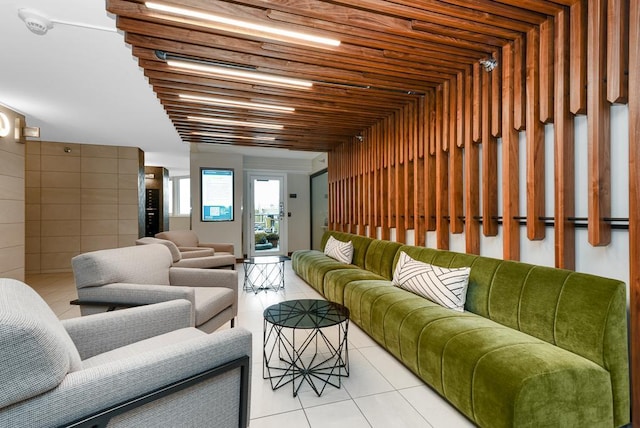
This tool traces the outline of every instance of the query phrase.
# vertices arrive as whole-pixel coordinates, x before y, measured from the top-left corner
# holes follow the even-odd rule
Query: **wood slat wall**
[[[405,242],[406,231],[414,230],[416,245],[426,245],[426,231],[435,231],[435,248],[448,249],[451,234],[464,233],[467,253],[480,253],[480,230],[486,236],[495,236],[501,229],[504,259],[519,260],[521,220],[526,218],[527,236],[530,240],[544,239],[549,221],[554,225],[555,266],[575,270],[575,201],[578,196],[575,187],[574,116],[587,113],[589,181],[587,192],[589,241],[592,246],[607,245],[611,239],[611,192],[609,140],[609,112],[611,104],[629,102],[629,226],[631,310],[631,333],[635,338],[640,332],[640,168],[640,41],[640,0],[580,0],[557,10],[546,20],[505,44],[491,56],[500,58],[500,66],[490,74],[477,63],[399,109],[394,114],[364,131],[364,141],[349,142],[337,147],[330,156],[331,224],[333,229],[342,230],[349,226],[373,237],[390,238],[394,228],[396,241]],[[345,223],[344,210],[354,206],[349,188],[354,177],[362,177],[350,156],[361,156],[370,176],[360,184],[363,199],[356,204],[362,211],[353,224]],[[640,409],[640,344],[632,340],[634,409]],[[554,123],[554,165],[545,165],[545,123]],[[526,204],[519,208],[519,167],[523,156],[526,164]],[[552,220],[545,216],[545,192],[554,192],[554,209]],[[554,170],[554,189],[545,189],[545,167]],[[497,158],[498,148],[502,155],[501,181],[499,181]],[[526,136],[526,150],[520,150],[520,130]],[[502,211],[498,212],[498,186],[502,187]]]

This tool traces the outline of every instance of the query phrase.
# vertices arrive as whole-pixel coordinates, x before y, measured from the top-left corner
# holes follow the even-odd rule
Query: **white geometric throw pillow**
[[[394,272],[392,281],[394,285],[425,298],[444,307],[463,312],[465,303],[470,269],[469,267],[457,268],[444,268],[415,260],[402,251]]]
[[[340,262],[347,264],[351,264],[352,259],[353,255],[353,245],[351,241],[347,242],[343,242],[336,239],[332,236],[330,236],[325,246],[324,254]]]

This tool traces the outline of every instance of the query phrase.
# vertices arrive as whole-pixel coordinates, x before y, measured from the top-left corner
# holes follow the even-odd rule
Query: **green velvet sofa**
[[[329,230],[322,238],[323,249],[329,236],[354,244],[353,264],[347,266],[313,250],[295,251],[292,256],[292,267],[297,274],[327,298],[350,308],[350,319],[476,424],[483,427],[617,427],[630,423],[630,413],[626,289],[624,282],[576,272],[435,249],[412,246]],[[471,267],[464,313],[446,309],[426,299],[391,285],[393,271],[401,250],[416,260],[445,267]]]

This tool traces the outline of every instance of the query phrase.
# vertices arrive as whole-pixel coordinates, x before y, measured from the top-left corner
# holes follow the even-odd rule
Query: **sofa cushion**
[[[95,251],[81,254],[72,258],[72,263],[76,285],[78,289],[85,287],[98,286],[113,283],[127,283],[165,285],[169,285],[169,269],[172,264],[171,254],[166,246],[158,244],[143,245]]]
[[[401,252],[393,277],[393,285],[405,289],[439,304],[444,307],[461,312],[464,310],[464,306],[470,270],[470,267],[458,268],[445,268],[421,262],[413,259],[404,252]]]
[[[349,264],[351,263],[353,256],[353,245],[351,241],[347,242],[343,242],[336,239],[331,236],[328,240],[324,250],[324,254],[342,263]]]
[[[36,292],[25,284],[17,280],[2,278],[0,282],[0,368],[0,408],[2,408],[50,390],[59,385],[68,373],[83,368],[79,354],[72,340],[54,313]]]
[[[328,271],[325,275],[323,293],[325,297],[329,300],[340,304],[344,304],[344,292],[347,285],[353,281],[372,280],[386,280],[386,278],[366,270],[349,268],[350,269],[337,269]]]

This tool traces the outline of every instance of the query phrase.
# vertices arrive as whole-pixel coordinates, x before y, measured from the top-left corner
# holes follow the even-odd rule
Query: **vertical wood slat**
[[[437,119],[441,124],[441,147],[446,153],[449,149],[450,131],[450,112],[451,104],[450,106],[451,99],[450,95],[451,91],[451,85],[449,81],[445,80],[442,85],[442,111],[441,115]]]
[[[570,111],[574,114],[585,114],[587,111],[587,10],[587,0],[578,0],[570,6],[570,43],[571,47],[570,62],[570,73],[571,77],[570,86]]]
[[[640,265],[638,261],[640,257],[640,102],[640,26],[636,25],[640,20],[640,0],[630,0],[629,22],[635,25],[630,25],[629,36],[629,263],[630,269],[629,276],[630,298],[630,337],[637,340],[630,340],[631,352],[630,362],[631,368],[631,386],[632,394],[631,398],[632,418],[636,425],[640,419],[640,341],[636,339],[640,336]]]
[[[482,228],[484,236],[496,236],[498,232],[498,222],[497,218],[498,214],[497,181],[497,142],[491,133],[491,129],[489,125],[491,121],[492,105],[491,101],[492,87],[492,78],[490,74],[497,71],[497,69],[490,73],[482,70],[482,94],[481,113],[483,125],[482,130],[482,175],[481,180],[482,188],[481,192],[482,204]]]
[[[540,78],[540,113],[539,120],[544,123],[552,123],[554,118],[554,31],[554,17],[548,17],[540,26],[540,58],[539,62]]]
[[[405,195],[404,206],[404,226],[405,230],[411,230],[415,227],[413,207],[414,207],[414,196],[413,181],[415,161],[413,140],[415,139],[414,133],[416,121],[415,118],[415,108],[413,100],[406,106],[405,123],[405,154],[406,158],[404,170],[404,191]]]
[[[519,214],[519,135],[514,126],[514,48],[513,44],[508,44],[503,47],[502,57],[503,59],[502,122],[502,171],[503,223],[502,227],[503,239],[503,258],[507,260],[520,260],[520,229],[519,220],[515,219]]]
[[[395,159],[394,130],[395,132],[393,115],[387,122],[387,130],[386,137],[388,157],[387,190],[388,203],[387,210],[387,226],[390,235],[391,229],[395,227],[395,196],[394,188],[395,166]]]
[[[420,246],[425,246],[425,239],[424,202],[426,181],[424,181],[424,147],[425,137],[424,133],[425,109],[425,97],[421,96],[418,101],[415,113],[415,119],[417,126],[414,142],[414,171],[413,175],[414,207],[413,213],[414,217],[414,227],[415,245]]]
[[[472,90],[473,98],[473,111],[476,112],[473,116],[472,137],[472,141],[478,143],[482,137],[482,118],[480,114],[477,113],[481,111],[482,85],[481,83],[482,79],[481,74],[483,71],[479,63],[473,63],[473,86]]]
[[[513,57],[514,67],[513,77],[514,97],[513,116],[514,128],[518,131],[523,131],[526,127],[526,39],[521,37],[514,40],[514,48]]]
[[[530,240],[540,240],[545,238],[545,223],[540,217],[544,217],[545,209],[545,187],[544,130],[542,124],[539,120],[539,100],[540,96],[539,79],[539,32],[537,28],[532,28],[527,34],[527,68],[526,87],[527,91],[526,110],[527,114],[526,133],[526,162],[527,214],[527,235]]]
[[[497,59],[497,64],[493,71],[490,73],[491,81],[491,134],[493,137],[500,138],[502,129],[502,112],[501,108],[502,88],[502,62],[501,51],[493,52],[493,56]]]
[[[574,123],[569,104],[570,81],[569,16],[567,11],[563,10],[558,13],[555,20],[555,95],[554,99],[555,107],[554,153],[555,199],[554,205],[555,209],[555,267],[575,270],[575,230],[574,223],[568,219],[575,216],[575,183],[574,150]]]
[[[388,126],[389,121],[386,117],[382,122],[380,141],[381,141],[380,148],[383,159],[382,168],[380,176],[380,202],[381,224],[381,239],[389,240],[390,236],[389,217],[389,184],[390,164],[388,160],[388,147],[389,143]]]
[[[435,152],[426,151],[424,158],[424,186],[425,190],[424,205],[424,212],[425,228],[428,232],[436,230],[436,175]],[[429,106],[425,111],[427,115],[425,119],[428,126],[428,142],[435,141],[435,94],[432,90],[428,95],[427,105]]]
[[[465,111],[465,72],[459,72],[456,78],[457,107],[456,118],[457,127],[456,128],[457,139],[455,144],[460,148],[464,147],[465,139],[464,135],[465,131],[466,122]]]
[[[449,223],[445,217],[448,215],[448,169],[447,154],[443,149],[442,139],[443,133],[446,123],[443,123],[443,84],[436,89],[436,151],[435,155],[436,165],[436,247],[439,249],[448,249],[449,245]]]
[[[477,218],[479,214],[479,173],[478,146],[473,142],[472,127],[472,116],[477,115],[477,110],[473,109],[474,75],[472,68],[466,73],[465,82],[465,126],[466,131],[464,135],[465,140],[464,151],[464,178],[465,182],[464,186],[465,200],[465,252],[472,254],[479,254],[480,250],[480,224]]]
[[[611,205],[610,192],[611,188],[610,167],[610,114],[609,105],[606,98],[606,0],[590,0],[588,10],[588,49],[587,53],[588,73],[587,103],[588,153],[588,230],[589,242],[594,246],[608,245],[611,240],[611,225],[603,220],[611,216]]]
[[[462,150],[457,142],[460,136],[458,134],[458,80],[463,78],[460,73],[455,80],[451,81],[449,94],[450,98],[449,136],[450,140],[449,145],[448,188],[449,198],[448,205],[450,233],[462,233],[464,230],[464,224],[460,217],[464,214],[463,199],[463,167]]]
[[[404,111],[401,109],[395,117],[395,139],[396,137],[395,146],[396,161],[395,170],[395,220],[396,242],[405,243],[406,239],[405,220],[405,202],[406,198],[405,175],[404,171],[408,167],[405,156],[406,150],[406,141],[404,133]]]
[[[608,0],[607,49],[607,98],[610,103],[626,103],[628,99],[628,77],[626,73],[628,69],[628,58],[627,42],[629,37],[628,4],[629,0]],[[633,25],[640,24],[635,21]]]
[[[372,238],[377,238],[377,228],[379,225],[379,181],[378,177],[379,169],[378,138],[379,123],[372,127],[370,135],[371,141],[371,161],[372,167],[370,179],[371,191],[371,204],[369,216],[369,232],[368,236]]]

